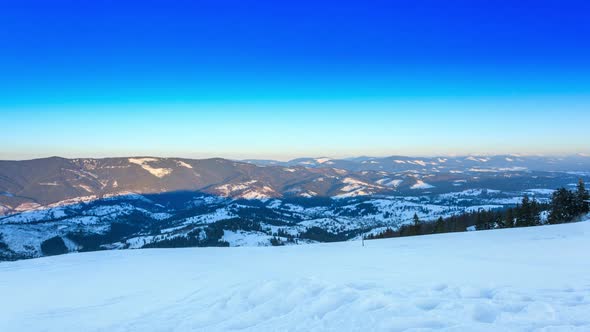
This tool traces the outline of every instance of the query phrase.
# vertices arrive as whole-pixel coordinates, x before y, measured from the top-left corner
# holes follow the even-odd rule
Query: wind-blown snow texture
[[[215,331],[234,330],[257,331],[583,331],[590,331],[590,221],[572,224],[367,241],[362,248],[360,242],[351,242],[284,247],[204,248],[110,251],[58,256],[0,264],[0,331]]]

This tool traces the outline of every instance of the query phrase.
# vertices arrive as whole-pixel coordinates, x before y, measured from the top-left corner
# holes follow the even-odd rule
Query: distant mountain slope
[[[395,193],[402,194],[418,190],[434,192],[446,192],[455,187],[503,189],[512,186],[507,189],[553,188],[568,176],[572,178],[590,173],[590,158],[581,156],[562,158],[536,157],[518,157],[514,156],[421,158],[393,156],[385,158],[365,157],[347,160],[335,160],[328,158],[302,158],[287,162],[269,161],[257,161],[241,162],[218,158],[198,160],[178,158],[139,157],[92,159],[68,159],[56,157],[23,161],[0,161],[0,215],[132,193],[146,194],[181,191],[193,191],[233,198],[259,199],[283,197],[348,197]],[[535,185],[528,184],[533,176]],[[563,172],[556,175],[554,171]]]
[[[129,193],[154,193],[180,191],[184,190],[199,191],[231,197],[247,197],[258,198],[282,196],[292,185],[325,175],[337,173],[329,170],[322,172],[303,168],[287,169],[283,167],[263,168],[252,164],[221,159],[190,160],[186,159],[142,157],[94,159],[67,159],[54,157],[50,158],[25,161],[0,161],[0,201],[5,207],[18,211],[40,205],[44,206],[74,199],[87,200]],[[325,188],[323,194],[329,189]]]
[[[270,160],[245,160],[245,162],[261,165],[272,165],[291,166],[298,165],[308,167],[330,167],[344,169],[351,171],[366,171],[370,170],[396,172],[412,170],[417,171],[449,171],[456,170],[463,171],[471,168],[487,170],[511,170],[558,171],[588,171],[590,167],[590,157],[581,154],[561,157],[527,156],[511,155],[440,157],[416,157],[400,156],[378,157],[361,157],[342,159],[333,159],[325,157],[317,158],[299,158],[285,162]]]

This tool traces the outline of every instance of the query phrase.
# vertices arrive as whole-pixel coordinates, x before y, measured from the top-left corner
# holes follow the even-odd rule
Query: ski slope
[[[360,242],[351,242],[283,247],[204,248],[109,251],[67,255],[14,262],[0,263],[0,331],[346,331],[590,331],[590,222],[530,228],[461,233],[369,241],[362,248]]]

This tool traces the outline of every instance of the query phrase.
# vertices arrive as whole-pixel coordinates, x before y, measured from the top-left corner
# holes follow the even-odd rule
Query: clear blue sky
[[[565,154],[590,152],[590,4],[586,1],[224,1],[49,1],[7,0],[0,5],[0,159],[19,159],[54,155],[89,157],[136,155],[288,159],[297,156],[422,155],[485,153]]]

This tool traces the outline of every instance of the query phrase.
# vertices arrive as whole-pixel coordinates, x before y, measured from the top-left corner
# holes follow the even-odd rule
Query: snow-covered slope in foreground
[[[266,331],[590,331],[590,221],[574,224],[369,241],[362,248],[360,242],[264,248],[205,248],[110,251],[67,255],[0,264],[0,331],[218,331],[231,330]]]

